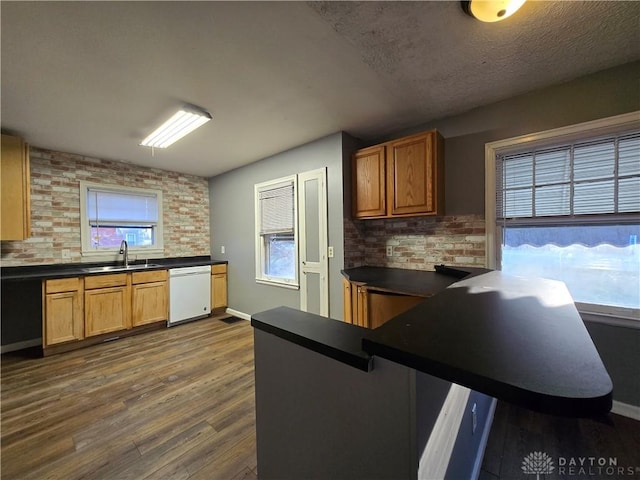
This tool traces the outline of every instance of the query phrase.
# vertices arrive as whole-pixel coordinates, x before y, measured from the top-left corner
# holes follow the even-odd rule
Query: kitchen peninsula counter
[[[285,307],[281,307],[253,315],[255,366],[256,421],[258,468],[263,479],[340,478],[382,479],[387,478],[476,478],[497,398],[541,412],[565,416],[600,416],[610,411],[612,403],[612,383],[566,288],[562,282],[509,276],[500,272],[474,273],[462,278],[447,278],[451,284],[429,294],[423,301],[373,331]],[[345,270],[350,281],[367,280],[370,286],[389,289],[397,293],[417,293],[412,272],[406,272],[409,283],[394,272]],[[426,272],[439,283],[441,273]]]

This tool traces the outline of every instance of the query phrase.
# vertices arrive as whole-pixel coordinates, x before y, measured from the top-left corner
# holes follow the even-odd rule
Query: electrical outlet
[[[221,254],[225,254],[225,246],[221,246]]]
[[[329,258],[333,258],[334,256],[334,248],[333,246],[329,246],[328,249],[328,256]]]
[[[472,409],[472,434],[476,434],[475,433],[477,426],[477,404],[474,402]]]
[[[393,246],[389,245],[390,246],[386,246],[386,256],[389,257],[393,255]]]

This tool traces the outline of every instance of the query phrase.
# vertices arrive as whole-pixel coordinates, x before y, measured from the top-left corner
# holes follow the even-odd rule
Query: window
[[[255,185],[256,244],[256,280],[260,283],[267,283],[294,288],[298,288],[298,271],[297,216],[296,207],[297,203],[296,176],[291,176]]]
[[[637,113],[487,145],[487,197],[488,265],[511,274],[559,279],[566,284],[581,312],[635,319],[640,319],[640,179],[640,118]]]
[[[118,251],[122,241],[126,239],[130,252],[162,253],[162,191],[101,185],[80,182],[81,200],[81,231],[83,255],[96,255]]]

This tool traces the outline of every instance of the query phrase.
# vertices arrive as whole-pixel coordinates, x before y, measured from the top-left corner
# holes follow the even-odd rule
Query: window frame
[[[100,247],[96,248],[91,246],[91,228],[87,208],[87,195],[90,189],[94,189],[109,192],[124,194],[135,194],[154,195],[157,199],[158,210],[157,212],[158,218],[157,222],[153,226],[155,243],[151,246],[129,246],[128,249],[129,254],[140,255],[146,256],[158,254],[160,255],[164,254],[163,207],[163,195],[161,190],[141,188],[81,181],[79,182],[80,202],[80,213],[81,255],[84,257],[101,257],[110,256],[119,252],[119,247]]]
[[[620,134],[629,131],[640,129],[640,110],[628,113],[596,120],[501,140],[485,144],[485,182],[486,264],[487,268],[496,269],[499,261],[500,243],[496,219],[496,158],[500,155],[514,153],[521,150],[539,148],[560,144],[580,141],[607,135]],[[640,329],[640,310],[603,305],[576,302],[576,307],[585,320]]]
[[[299,243],[298,220],[298,194],[297,175],[291,175],[275,179],[258,183],[254,185],[254,198],[255,232],[254,236],[255,248],[255,277],[256,283],[281,287],[291,289],[299,289]],[[294,278],[292,279],[267,275],[264,268],[267,250],[264,243],[263,236],[260,232],[261,228],[260,202],[259,195],[262,191],[270,190],[287,183],[291,183],[293,187],[293,213],[294,229],[293,233],[294,239]]]

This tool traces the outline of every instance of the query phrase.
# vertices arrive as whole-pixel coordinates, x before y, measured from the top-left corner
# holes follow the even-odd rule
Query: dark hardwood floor
[[[253,369],[253,333],[248,321],[208,319],[45,358],[25,358],[24,353],[2,355],[1,452],[1,475],[3,479],[246,479],[256,479],[254,384]]]
[[[524,473],[522,469],[524,458],[533,452],[540,452],[547,455],[553,463],[551,473],[540,475],[539,479],[623,479],[640,478],[640,422],[626,417],[610,414],[598,419],[582,419],[559,417],[537,413],[505,402],[498,402],[491,431],[483,460],[480,480],[489,480],[536,479],[536,475]],[[600,462],[605,462],[602,468],[598,468]],[[584,469],[580,470],[582,460]],[[592,459],[596,466],[591,466]],[[576,464],[572,466],[572,458]],[[611,462],[617,463],[612,467]]]
[[[44,358],[30,357],[25,351],[2,355],[0,463],[2,479],[118,480],[127,479],[256,480],[255,421],[253,362],[253,331],[248,321],[211,318]],[[562,418],[539,414],[499,401],[480,476],[481,480],[536,479],[521,470],[523,458],[532,452],[544,452],[555,461],[555,472],[539,478],[554,479],[640,478],[640,422],[612,414],[600,420]],[[635,469],[621,476],[559,473],[558,457],[571,458],[615,458],[620,466]]]

